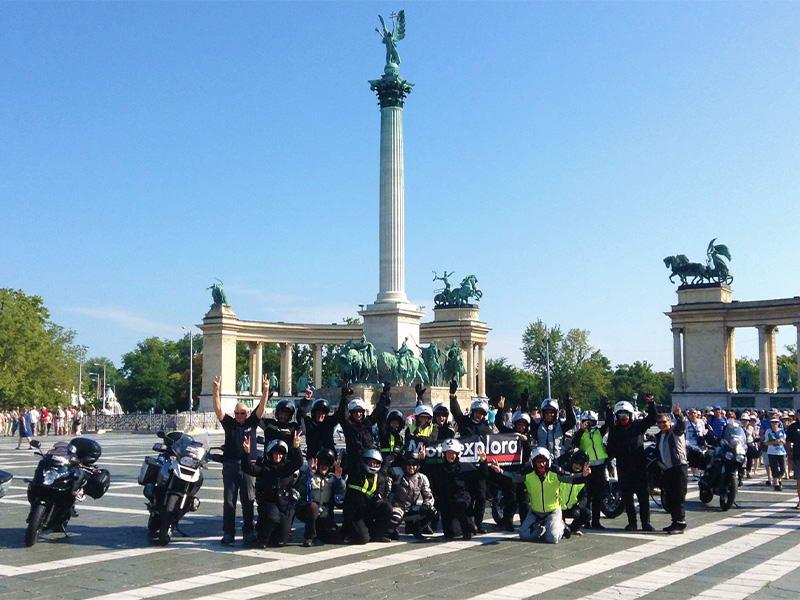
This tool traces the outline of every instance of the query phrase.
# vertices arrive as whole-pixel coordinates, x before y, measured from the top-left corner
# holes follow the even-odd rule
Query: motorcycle
[[[220,458],[209,451],[208,443],[197,441],[191,436],[180,432],[165,433],[161,430],[156,434],[164,441],[153,445],[152,449],[158,455],[145,457],[138,478],[138,483],[143,486],[143,494],[147,500],[146,505],[149,513],[148,526],[148,533],[160,545],[168,545],[181,519],[188,512],[195,512],[201,503],[197,496],[203,482],[202,470],[209,460],[220,460]]]
[[[670,512],[664,493],[663,486],[663,470],[659,459],[658,450],[654,442],[654,437],[647,433],[645,440],[646,477],[647,477],[649,495],[653,502],[667,512]]]
[[[706,504],[711,502],[715,494],[719,496],[720,510],[727,511],[734,505],[740,481],[740,473],[746,460],[747,447],[745,434],[741,427],[727,426],[723,437],[716,448],[712,448],[705,453],[705,465],[703,474],[698,481],[699,495],[700,501]]]
[[[41,531],[59,531],[67,535],[66,527],[71,517],[77,516],[74,506],[76,501],[81,502],[88,496],[94,499],[99,499],[105,494],[110,484],[110,472],[93,466],[102,455],[101,445],[91,438],[79,437],[67,442],[58,442],[45,455],[40,451],[34,452],[42,458],[37,466],[33,479],[24,479],[28,483],[27,496],[31,506],[27,521],[25,544],[29,547],[35,544]],[[34,440],[30,444],[38,450],[41,446],[39,441]]]
[[[4,471],[0,470],[0,499],[9,491],[13,477],[11,473]]]

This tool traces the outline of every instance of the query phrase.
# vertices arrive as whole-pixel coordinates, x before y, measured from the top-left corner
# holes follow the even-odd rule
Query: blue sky
[[[406,8],[408,37],[399,45],[403,75],[416,84],[405,109],[407,290],[416,302],[432,307],[433,269],[476,274],[483,290],[482,315],[493,329],[487,354],[521,363],[520,336],[526,324],[536,319],[591,330],[591,341],[617,363],[645,359],[664,369],[671,367],[671,336],[664,312],[677,299],[661,258],[678,252],[701,259],[713,236],[732,248],[735,298],[746,300],[798,295],[798,228],[800,217],[800,3],[444,3],[147,3],[5,3],[0,6],[0,101],[0,204],[5,218],[0,245],[0,285],[42,295],[57,322],[75,329],[91,354],[118,357],[147,335],[179,336],[180,326],[199,322],[211,300],[204,288],[218,276],[241,319],[334,322],[374,299],[377,289],[378,108],[366,80],[380,76],[385,52],[374,29],[377,14]],[[740,332],[737,352],[755,355],[755,332]],[[779,333],[780,346],[795,341],[793,330]]]

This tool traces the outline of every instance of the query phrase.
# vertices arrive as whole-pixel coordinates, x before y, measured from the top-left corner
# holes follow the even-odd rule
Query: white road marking
[[[5,577],[11,577],[19,575],[43,572],[74,566],[80,566],[124,558],[127,558],[155,553],[173,549],[170,545],[165,547],[157,547],[137,548],[106,552],[73,558],[37,563],[21,566],[0,565],[0,576]]]
[[[621,551],[554,571],[499,588],[487,593],[474,596],[468,600],[513,600],[527,598],[533,594],[532,590],[539,594],[615,569],[637,562],[645,558],[642,546]],[[647,551],[646,556],[653,556],[693,542],[723,531],[755,521],[760,518],[782,511],[789,507],[790,502],[779,502],[765,509],[759,509],[725,518],[696,528],[690,529],[683,535],[667,536],[663,535],[653,536],[654,540],[646,545]]]
[[[84,510],[91,511],[103,512],[149,516],[148,510],[138,509],[116,508],[102,506],[84,505],[78,505],[77,509],[79,512]],[[193,513],[188,513],[184,518],[188,519],[199,518],[203,519],[207,518],[220,519],[219,515],[212,515]],[[28,501],[14,500],[9,500],[7,497],[0,499],[0,504],[4,503],[20,505],[29,505]]]
[[[717,585],[694,596],[689,600],[706,600],[710,598],[725,598],[725,600],[742,600],[758,591],[766,585],[782,577],[798,567],[797,557],[800,552],[800,544],[797,544],[787,550],[724,582]]]
[[[585,596],[583,600],[634,600],[731,559],[789,533],[798,531],[800,518],[793,517],[763,527],[755,531],[673,563],[665,567],[649,571],[643,575],[629,579],[622,583],[611,586],[589,596]]]

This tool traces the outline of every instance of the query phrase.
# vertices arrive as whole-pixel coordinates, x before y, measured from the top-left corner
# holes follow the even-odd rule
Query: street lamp
[[[102,406],[103,412],[105,415],[106,403],[106,366],[105,361],[102,365],[103,370],[102,383],[102,392],[103,396],[102,401]],[[99,368],[101,364],[97,363],[94,363],[94,366]],[[98,377],[99,379],[99,372]]]
[[[190,424],[193,408],[193,399],[192,395],[193,389],[193,337],[191,331],[191,326],[188,328],[181,326],[182,329],[187,332],[190,344],[189,361],[189,384],[188,388],[189,410],[189,414]]]

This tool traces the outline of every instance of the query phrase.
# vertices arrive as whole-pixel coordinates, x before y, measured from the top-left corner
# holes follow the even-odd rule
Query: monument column
[[[486,386],[485,375],[486,371],[485,366],[485,344],[478,344],[478,388],[477,392],[479,396],[486,397]]]
[[[758,334],[759,368],[759,392],[769,392],[769,349],[767,331],[767,326],[763,325],[757,326]]]
[[[682,343],[681,338],[682,330],[679,328],[672,328],[673,336],[674,370],[673,368],[674,382],[674,389],[676,392],[680,392],[684,390],[684,382],[682,358]]]
[[[795,392],[800,392],[800,322],[794,324],[796,331],[796,362],[797,384],[795,387]]]
[[[735,328],[729,326],[726,330],[726,345],[725,343],[726,353],[727,383],[728,391],[732,393],[738,393],[735,348]]]
[[[776,338],[777,330],[777,326],[767,326],[768,355],[769,359],[768,370],[769,375],[768,384],[771,393],[777,392],[778,388],[777,363],[777,342]]]
[[[284,397],[291,396],[292,378],[292,350],[293,344],[287,342],[281,344],[280,382],[280,396]]]
[[[475,387],[474,379],[475,379],[474,342],[468,341],[466,348],[466,359],[465,363],[466,369],[466,387],[474,391]]]
[[[253,391],[253,395],[260,396],[262,392],[263,360],[263,342],[255,342],[255,374],[251,388]]]
[[[322,344],[315,344],[312,346],[313,352],[313,383],[315,388],[318,389],[322,387]]]

